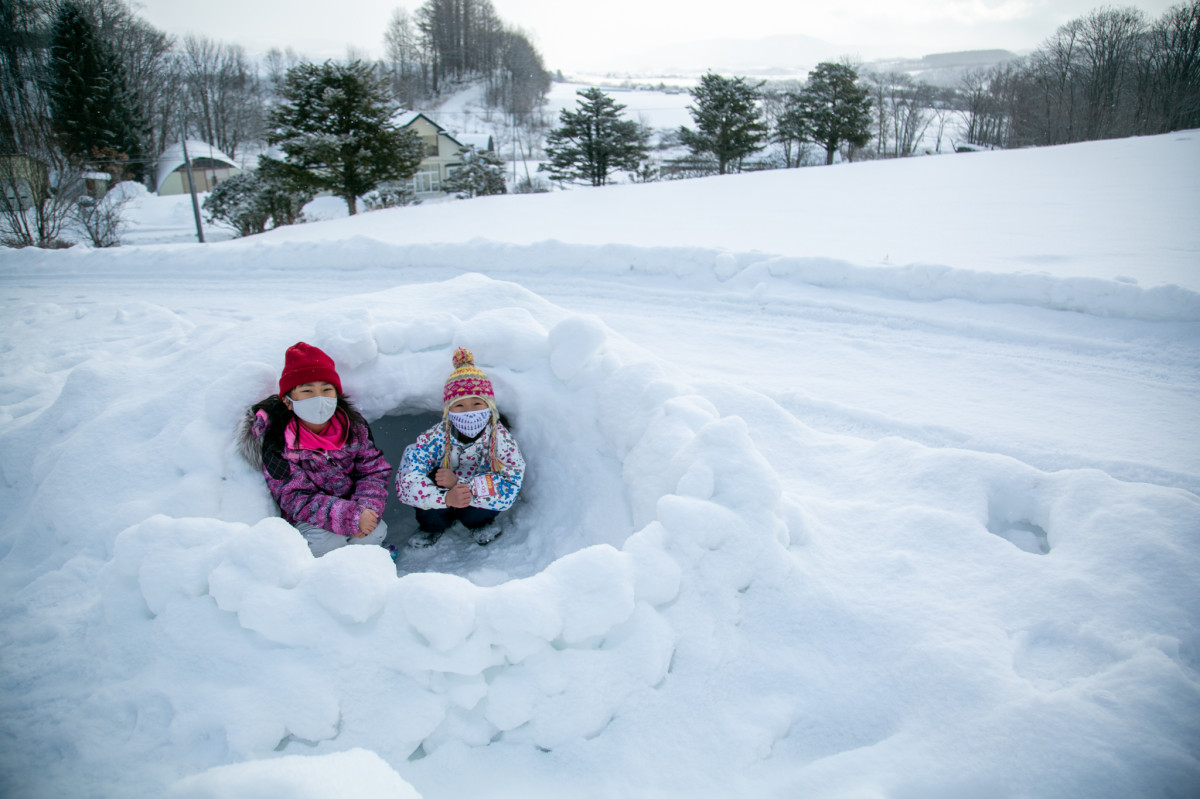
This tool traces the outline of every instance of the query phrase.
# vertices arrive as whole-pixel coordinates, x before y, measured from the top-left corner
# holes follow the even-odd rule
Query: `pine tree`
[[[870,141],[872,120],[870,115],[871,101],[868,89],[857,84],[858,73],[850,66],[825,62],[820,64],[810,73],[807,85],[798,93],[790,95],[789,107],[780,120],[781,128],[786,126],[797,138],[820,145],[826,152],[826,165],[832,164],[834,155],[843,143],[861,147]]]
[[[550,158],[552,180],[584,180],[595,186],[605,185],[613,173],[618,171],[635,172],[647,155],[648,132],[634,121],[621,119],[620,112],[625,108],[597,88],[578,91],[577,111],[563,110],[559,113],[562,126],[551,131],[547,138],[545,149]]]
[[[119,179],[124,176],[126,163],[133,177],[143,174],[140,140],[147,126],[138,119],[136,99],[128,89],[122,63],[100,36],[95,25],[80,4],[69,0],[59,7],[51,33],[50,59],[47,92],[56,135],[64,153],[80,162],[90,162],[96,168],[111,172]]]
[[[451,193],[457,193],[458,199],[467,199],[479,196],[503,194],[507,192],[504,177],[504,166],[499,156],[490,151],[479,151],[469,145],[463,152],[463,164],[442,185],[444,190]]]
[[[717,160],[719,174],[725,174],[733,169],[739,171],[744,158],[763,148],[767,135],[767,127],[759,104],[761,83],[750,86],[743,77],[728,78],[712,73],[702,76],[701,82],[691,93],[695,104],[688,107],[697,128],[695,132],[686,126],[680,128],[680,139],[696,155],[709,154]]]
[[[399,129],[393,121],[386,82],[377,75],[374,67],[357,60],[345,65],[329,62],[319,65],[304,62],[289,70],[281,91],[283,101],[271,112],[267,143],[278,145],[286,157],[277,167],[298,185],[331,192],[345,200],[351,215],[357,213],[357,197],[388,181],[408,180],[415,174],[422,157],[422,144],[413,132]]]

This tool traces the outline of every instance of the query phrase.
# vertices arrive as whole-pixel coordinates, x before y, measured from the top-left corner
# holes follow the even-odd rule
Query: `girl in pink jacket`
[[[243,454],[261,470],[283,517],[303,535],[316,557],[347,544],[382,544],[387,532],[382,517],[387,497],[390,466],[374,443],[368,423],[343,394],[340,380],[331,358],[319,349],[300,341],[287,350],[278,392],[250,408],[242,425],[241,442]]]

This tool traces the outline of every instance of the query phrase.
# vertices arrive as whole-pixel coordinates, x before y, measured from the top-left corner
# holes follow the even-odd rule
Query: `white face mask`
[[[292,408],[295,414],[301,419],[312,424],[319,425],[328,421],[333,415],[337,407],[337,397],[315,396],[305,399],[292,401]]]
[[[481,432],[487,425],[491,417],[490,407],[478,410],[463,412],[450,412],[449,417],[452,424],[461,434],[467,437],[473,437]]]

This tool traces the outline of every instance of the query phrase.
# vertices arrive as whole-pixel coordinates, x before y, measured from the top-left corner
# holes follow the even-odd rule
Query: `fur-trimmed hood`
[[[237,434],[238,451],[248,463],[257,469],[263,469],[263,448],[268,446],[282,451],[284,443],[284,428],[295,416],[278,395],[271,395],[247,409],[239,423]],[[337,401],[338,409],[344,413],[352,426],[367,425],[366,421],[350,400],[340,395]]]

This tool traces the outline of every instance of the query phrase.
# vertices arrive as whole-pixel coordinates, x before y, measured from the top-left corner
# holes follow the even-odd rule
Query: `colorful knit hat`
[[[339,396],[343,393],[339,376],[336,371],[333,360],[321,350],[304,342],[297,342],[286,351],[284,368],[279,381],[279,396],[283,397],[297,386],[312,382],[328,382],[335,387]]]
[[[475,366],[473,354],[465,348],[458,347],[452,358],[455,369],[445,382],[443,396],[444,401],[443,426],[446,444],[442,461],[443,468],[449,468],[450,458],[451,424],[449,417],[449,408],[455,401],[469,397],[479,397],[485,400],[491,412],[491,421],[486,431],[488,452],[492,470],[496,472],[503,471],[504,465],[497,456],[497,442],[494,428],[498,420],[498,410],[495,404],[493,386],[485,373]]]
[[[489,405],[494,405],[494,393],[492,384],[485,373],[475,366],[472,352],[462,347],[458,347],[452,358],[455,369],[445,382],[443,396],[445,410],[458,399],[476,396],[489,401]]]

